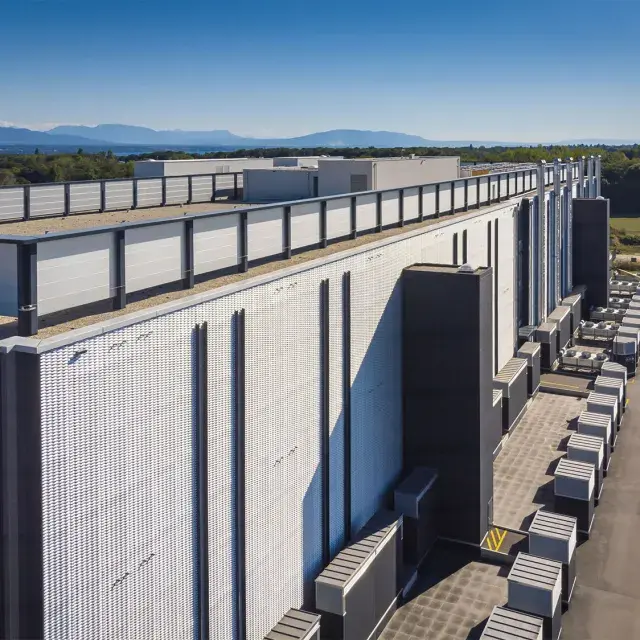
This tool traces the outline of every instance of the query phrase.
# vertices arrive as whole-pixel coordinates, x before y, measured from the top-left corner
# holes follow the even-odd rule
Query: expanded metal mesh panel
[[[64,185],[58,184],[59,185],[35,186],[30,187],[30,213],[31,217],[37,217],[55,215],[59,215],[64,213]]]
[[[166,179],[166,200],[167,204],[179,204],[187,202],[188,198],[188,177],[173,177]]]
[[[361,528],[379,508],[382,495],[391,489],[401,470],[402,460],[401,367],[401,298],[399,275],[410,259],[407,242],[404,246],[383,248],[358,257],[357,266],[352,269],[352,326],[351,330],[352,420],[352,527],[354,532]]]
[[[20,187],[16,188],[6,189],[0,189],[0,220],[22,219],[24,212],[24,189]]]
[[[146,179],[137,181],[137,204],[139,207],[152,206],[160,206],[162,203],[162,179]]]
[[[117,181],[115,182],[107,182],[105,185],[105,193],[106,209],[111,210],[130,209],[133,204],[133,181]]]
[[[101,194],[100,183],[92,182],[86,183],[70,184],[70,213],[98,211],[101,205]]]
[[[212,186],[212,180],[211,176],[194,176],[192,179],[192,202],[207,202],[211,201],[213,193]]]
[[[76,638],[135,639],[142,638],[191,639],[193,635],[193,612],[192,413],[193,409],[192,326],[187,314],[173,314],[42,355],[42,434],[44,626],[46,640]]]
[[[246,489],[247,624],[247,640],[261,640],[290,608],[299,608],[303,605],[305,585],[311,595],[315,578],[321,570],[322,546],[321,459],[320,290],[317,272],[296,275],[251,291],[248,295],[246,326],[246,377],[247,395],[246,418]]]

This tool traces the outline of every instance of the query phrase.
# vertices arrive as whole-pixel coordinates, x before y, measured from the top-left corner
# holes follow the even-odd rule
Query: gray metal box
[[[547,322],[552,322],[556,324],[558,329],[557,334],[557,346],[558,352],[565,347],[570,340],[571,336],[571,315],[570,308],[565,306],[560,306],[555,309],[548,315]]]
[[[396,511],[403,514],[403,551],[404,561],[415,566],[419,565],[433,545],[437,536],[436,524],[437,518],[437,502],[436,495],[438,473],[432,469],[424,467],[417,467],[412,472],[396,489],[394,493],[394,506]]]
[[[575,517],[539,510],[534,517],[529,529],[529,554],[562,562],[562,587],[563,601],[569,603],[575,583],[575,552],[577,545],[577,521]]]
[[[557,325],[552,322],[541,323],[536,332],[536,341],[541,344],[541,370],[550,370],[557,359],[558,351]]]
[[[599,394],[591,392],[587,398],[587,411],[597,413],[608,415],[611,419],[612,425],[612,434],[616,432],[619,421],[618,404],[617,399],[613,396],[605,394]],[[615,443],[612,437],[612,447]]]
[[[604,447],[603,470],[603,475],[606,477],[609,465],[611,452],[611,447],[616,431],[612,426],[612,421],[610,417],[602,413],[596,413],[589,411],[582,411],[578,419],[577,432],[581,434],[597,437],[603,440]]]
[[[481,636],[479,640],[543,640],[543,626],[544,622],[542,618],[511,610],[505,607],[499,607],[495,606],[488,620]]]
[[[599,499],[602,491],[603,483],[604,455],[604,441],[600,437],[577,433],[573,433],[570,438],[567,444],[567,459],[589,463],[593,465],[595,469],[595,498]]]
[[[508,601],[507,606],[512,609],[542,617],[543,621],[544,637],[557,640],[561,632],[562,563],[521,552],[516,558],[507,577],[508,585]]]
[[[578,531],[588,536],[593,522],[595,501],[595,469],[592,464],[561,458],[554,474],[554,510],[559,513],[576,517],[577,521]]]
[[[626,386],[628,377],[628,371],[626,367],[617,363],[609,361],[604,363],[601,370],[603,375],[607,377],[621,379]]]
[[[599,376],[595,378],[594,387],[594,393],[605,395],[610,395],[616,398],[619,404],[618,411],[619,416],[625,409],[623,404],[624,398],[624,384],[621,380],[614,378],[610,378],[603,376]]]
[[[527,360],[520,358],[511,358],[493,379],[493,388],[502,391],[502,412],[503,418],[502,422],[503,430],[508,432],[515,426],[525,407],[527,401],[528,393]]]
[[[638,360],[638,346],[637,333],[634,328],[624,327],[619,327],[618,334],[614,337],[613,341],[611,358],[616,363],[626,367],[629,376],[635,376]],[[628,334],[632,331],[633,335]]]
[[[290,609],[275,627],[265,636],[265,640],[320,640],[320,615],[314,614],[299,610],[294,609]]]
[[[528,368],[527,376],[528,382],[528,394],[530,398],[537,393],[540,383],[541,359],[541,344],[537,342],[524,342],[517,351],[517,357],[526,359]]]
[[[582,296],[579,292],[568,296],[562,300],[562,305],[570,308],[571,320],[571,335],[573,335],[582,320]]]

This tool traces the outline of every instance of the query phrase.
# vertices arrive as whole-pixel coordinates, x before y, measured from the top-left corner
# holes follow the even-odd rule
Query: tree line
[[[303,156],[340,156],[351,158],[421,155],[442,156],[451,155],[460,156],[462,162],[496,163],[501,162],[536,162],[543,159],[549,162],[556,158],[563,158],[596,155],[602,155],[602,194],[611,200],[612,213],[619,216],[640,215],[640,145],[623,146],[551,146],[523,147],[476,147],[472,146],[461,148],[433,147],[385,148],[330,148],[324,147],[300,149],[284,148],[255,149],[211,152],[201,154],[182,151],[163,151],[118,157],[111,152],[87,153],[80,149],[74,154],[56,154],[48,155],[39,153],[20,155],[14,154],[0,155],[0,186],[46,183],[64,181],[123,178],[133,176],[134,161],[151,159],[162,160],[174,159]]]

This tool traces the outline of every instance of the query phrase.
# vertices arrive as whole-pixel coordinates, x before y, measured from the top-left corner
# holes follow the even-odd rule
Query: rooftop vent
[[[466,263],[459,267],[458,272],[465,273],[473,273],[475,270],[470,264]]]

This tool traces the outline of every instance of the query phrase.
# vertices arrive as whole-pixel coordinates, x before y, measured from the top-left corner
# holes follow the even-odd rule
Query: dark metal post
[[[477,179],[476,191],[477,189],[477,198],[476,209],[480,209],[481,205],[480,194],[481,179],[479,176]]]
[[[501,200],[501,174],[497,174],[497,202],[499,203]]]
[[[451,195],[451,208],[450,215],[452,215],[456,212],[455,205],[455,181],[452,181],[450,185]]]
[[[240,212],[239,245],[240,252],[239,261],[239,272],[248,272],[248,212],[245,211]]]
[[[399,227],[403,227],[405,223],[404,220],[404,190],[399,188],[398,195],[398,215],[399,219],[398,224]]]
[[[185,227],[185,273],[183,281],[183,288],[188,289],[193,288],[195,283],[195,275],[194,271],[195,267],[194,242],[194,219],[188,219],[184,221]]]
[[[330,540],[330,421],[330,395],[329,391],[330,377],[330,348],[329,279],[321,281],[321,316],[320,320],[321,330],[321,374],[322,416],[321,453],[322,462],[321,473],[322,495],[322,544],[323,566],[328,565],[331,559]]]
[[[31,199],[31,189],[29,185],[25,185],[23,188],[23,218],[25,221],[30,219],[31,213],[31,205],[30,207]]]
[[[136,209],[138,206],[138,181],[135,177],[132,182],[132,209]]]
[[[462,263],[465,264],[467,263],[468,255],[468,234],[467,229],[464,229],[462,233]]]
[[[320,204],[320,233],[321,247],[325,249],[328,245],[328,232],[327,209],[327,203],[324,199]]]
[[[71,192],[70,187],[71,187],[70,183],[64,183],[64,210],[63,215],[68,216],[70,212],[71,206]]]
[[[357,231],[356,208],[356,197],[352,196],[350,199],[350,239],[357,239]]]
[[[125,229],[120,229],[116,231],[116,290],[114,300],[114,309],[123,309],[126,305],[126,254]]]
[[[344,272],[342,286],[342,332],[343,338],[342,369],[344,443],[343,450],[344,484],[343,496],[345,536],[345,543],[349,542],[352,536],[351,525],[352,520],[351,507],[351,272]]]
[[[376,195],[376,229],[375,227],[376,232],[382,232],[382,193],[378,192]]]
[[[423,186],[420,186],[418,190],[418,217],[420,223],[424,220],[423,202],[424,190]]]
[[[440,216],[440,185],[439,183],[435,185],[435,218],[439,218]]]
[[[468,178],[464,180],[464,210],[467,211],[469,210],[468,194],[469,182]]]
[[[18,335],[23,336],[31,336],[38,333],[38,319],[37,302],[38,294],[37,271],[37,242],[17,245],[17,273]]]
[[[245,369],[245,310],[243,309],[235,313],[235,351],[234,355],[235,365],[235,465],[235,536],[236,560],[235,564],[236,572],[235,579],[237,592],[236,605],[236,624],[238,640],[246,640],[246,505],[245,488],[246,466],[245,412],[246,392]]]
[[[189,174],[188,179],[188,189],[187,204],[192,204],[193,200],[193,176]]]
[[[106,185],[105,181],[100,181],[100,212],[102,213],[106,211]]]
[[[163,176],[161,180],[162,190],[162,206],[166,206],[167,202],[167,178]]]
[[[212,197],[211,201],[215,203],[216,197],[217,185],[217,181],[216,174],[212,174]]]
[[[289,205],[284,206],[283,217],[284,228],[283,241],[284,246],[283,249],[283,259],[290,259],[292,255],[291,242],[292,238],[291,219],[291,206]]]
[[[234,200],[238,200],[238,174],[234,172],[233,176],[234,180],[234,187],[233,185],[234,193]]]

